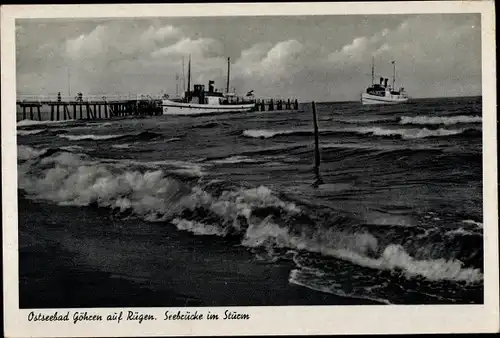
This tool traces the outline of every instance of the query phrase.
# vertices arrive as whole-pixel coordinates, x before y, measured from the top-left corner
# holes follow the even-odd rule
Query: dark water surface
[[[362,106],[358,103],[318,103],[323,185],[313,188],[313,138],[310,105],[304,105],[299,112],[261,112],[191,117],[162,116],[153,118],[104,121],[76,121],[40,124],[29,120],[18,123],[18,150],[21,306],[56,306],[61,299],[69,306],[146,306],[336,304],[390,303],[394,304],[483,303],[482,161],[481,98],[422,99],[399,106]]]

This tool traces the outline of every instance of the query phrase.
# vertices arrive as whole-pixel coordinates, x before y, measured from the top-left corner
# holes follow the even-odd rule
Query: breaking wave
[[[464,220],[461,222],[468,224],[474,225],[481,229],[483,229],[483,223],[477,221],[471,220]]]
[[[213,162],[219,164],[228,164],[247,163],[253,163],[262,162],[248,157],[246,156],[232,156],[226,158],[214,160]]]
[[[243,131],[243,136],[253,138],[271,138],[278,135],[284,135],[291,134],[294,132],[292,131],[282,131],[260,130],[247,130]]]
[[[61,138],[65,138],[71,141],[93,140],[100,140],[115,139],[125,136],[123,135],[95,135],[91,134],[87,135],[75,135],[61,134],[56,135]]]
[[[45,131],[47,129],[34,129],[30,130],[17,130],[17,135],[22,136],[33,135],[41,133]]]
[[[18,166],[19,188],[26,192],[28,198],[47,200],[62,205],[107,207],[119,215],[134,215],[149,221],[160,222],[197,235],[238,236],[243,246],[254,249],[273,251],[285,249],[315,253],[336,258],[366,268],[388,271],[409,278],[422,278],[432,281],[446,280],[473,283],[482,281],[483,277],[480,269],[465,266],[457,257],[434,258],[433,246],[421,249],[417,258],[402,244],[392,242],[384,243],[372,233],[352,227],[347,230],[341,227],[354,221],[331,212],[326,223],[313,219],[315,212],[274,192],[266,186],[250,187],[235,186],[223,181],[205,183],[201,180],[190,181],[169,174],[162,166],[169,165],[182,169],[185,164],[174,161],[148,162],[139,162],[115,160],[98,161],[85,155],[47,149],[36,149],[26,146],[18,146],[18,157],[20,161]]]
[[[340,129],[336,130],[330,129],[320,129],[319,132],[322,135],[362,135],[382,137],[388,137],[406,139],[418,139],[432,137],[443,137],[472,132],[480,132],[474,129],[446,129],[442,128],[438,129],[429,129],[425,128],[417,129],[396,129],[377,127],[358,127],[360,128]],[[244,137],[268,139],[279,136],[309,136],[313,135],[313,130],[266,130],[260,129],[258,130],[244,130],[242,134]]]
[[[343,297],[365,299],[379,303],[390,305],[391,303],[389,300],[377,297],[370,291],[370,287],[355,287],[351,284],[347,288],[343,289],[341,284],[338,284],[336,276],[330,276],[319,269],[306,268],[292,269],[289,275],[289,283],[297,285],[321,292],[333,294]],[[344,291],[346,290],[353,290],[350,292]]]
[[[413,117],[407,116],[402,116],[399,123],[402,124],[428,125],[452,125],[456,124],[477,123],[483,122],[481,116],[470,116],[460,115],[458,116],[417,116]]]
[[[41,155],[45,153],[48,149],[36,149],[28,146],[22,145],[18,145],[17,149],[17,153],[18,159],[23,160],[27,160],[37,158]]]
[[[130,141],[146,141],[156,139],[163,136],[160,134],[149,131],[145,131],[137,134],[126,134],[104,135],[96,135],[92,134],[84,135],[59,134],[57,136],[61,138],[65,138],[71,141],[99,140],[120,140],[125,142]],[[175,141],[180,138],[172,138],[166,141]]]
[[[58,124],[60,124],[74,121],[76,120],[68,120],[50,121],[51,120],[43,121],[33,120],[25,119],[27,120],[22,120],[17,122],[17,127],[31,126],[36,125]]]
[[[121,149],[128,149],[130,146],[130,144],[116,144],[111,146],[112,148]]]
[[[444,129],[442,128],[435,130],[425,128],[421,129],[394,129],[375,127],[369,128],[361,128],[356,131],[362,134],[367,134],[377,136],[382,136],[386,137],[393,136],[400,137],[403,139],[418,139],[432,137],[441,137],[460,134],[465,132],[467,129]]]

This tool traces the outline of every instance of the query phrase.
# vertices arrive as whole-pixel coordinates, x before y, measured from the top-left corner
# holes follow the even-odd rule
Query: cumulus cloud
[[[294,67],[294,63],[298,63],[301,59],[304,46],[295,39],[278,42],[274,45],[265,43],[259,43],[254,45],[247,49],[242,51],[240,58],[235,63],[236,74],[245,75],[256,75],[272,77],[276,78],[292,71]]]
[[[152,25],[140,35],[140,39],[144,42],[148,42],[152,40],[158,40],[162,41],[168,38],[173,38],[178,36],[183,33],[177,28],[171,25],[164,26],[160,27],[156,27]]]
[[[196,57],[205,56],[210,56],[221,52],[222,46],[220,42],[212,38],[198,38],[200,39],[183,38],[175,43],[152,52],[151,55],[156,58],[161,57],[178,57],[188,55],[192,55]]]
[[[70,57],[75,59],[93,57],[102,53],[103,53],[105,47],[105,43],[107,39],[108,27],[103,25],[99,25],[92,31],[88,34],[82,34],[75,38],[71,39],[66,42],[66,52]]]

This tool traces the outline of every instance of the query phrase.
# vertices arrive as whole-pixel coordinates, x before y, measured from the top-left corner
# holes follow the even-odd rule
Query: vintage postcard
[[[2,124],[2,191],[5,336],[10,337],[266,335],[495,332],[499,330],[495,18],[493,1],[440,1],[434,2],[100,5],[34,6],[3,6],[1,10]]]

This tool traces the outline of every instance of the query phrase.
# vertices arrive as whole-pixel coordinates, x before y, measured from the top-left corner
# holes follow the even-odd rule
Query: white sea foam
[[[96,125],[100,128],[103,127],[107,127],[114,124],[114,122],[107,122],[103,123],[99,123]]]
[[[45,131],[47,129],[35,129],[31,130],[17,130],[17,135],[22,136],[33,135],[41,133]]]
[[[19,160],[26,160],[33,159],[38,157],[47,151],[47,149],[38,149],[28,146],[22,145],[18,145],[17,150],[17,156]]]
[[[481,116],[468,116],[461,115],[457,116],[417,116],[413,117],[407,116],[402,116],[400,120],[400,124],[409,124],[426,125],[437,124],[450,125],[462,123],[481,123],[482,121]]]
[[[174,137],[169,139],[168,139],[164,141],[165,143],[169,142],[173,142],[181,140],[182,139],[178,137]]]
[[[245,130],[243,133],[244,136],[254,138],[269,138],[282,134],[286,134],[286,132],[273,131],[269,130]]]
[[[358,128],[336,129],[320,129],[319,132],[323,133],[327,132],[332,133],[355,133],[363,135],[369,134],[376,136],[399,136],[405,139],[417,139],[429,137],[438,137],[454,135],[463,133],[466,129],[447,129],[441,128],[436,130],[424,128],[418,129],[413,129],[399,128],[395,129],[378,127],[356,127]],[[255,130],[252,129],[243,131],[243,136],[253,138],[271,138],[279,135],[312,134],[312,130],[273,130],[257,129]]]
[[[191,221],[183,219],[176,218],[171,221],[176,226],[178,230],[188,231],[194,234],[199,235],[210,235],[225,236],[227,232],[222,229],[216,225],[207,224],[194,221]]]
[[[65,138],[71,141],[88,140],[101,140],[112,139],[124,136],[123,134],[113,135],[95,135],[91,134],[87,135],[77,135],[61,134],[56,135],[61,138]]]
[[[130,144],[116,144],[111,146],[112,148],[121,149],[128,149],[130,146]]]
[[[458,260],[435,259],[419,260],[413,258],[399,245],[391,244],[386,246],[379,257],[374,258],[374,254],[380,251],[377,239],[368,233],[349,234],[329,229],[316,231],[313,235],[304,233],[292,234],[285,228],[272,223],[269,219],[265,219],[262,223],[251,225],[245,234],[243,245],[251,247],[256,247],[270,245],[320,253],[342,259],[358,265],[374,269],[394,271],[400,271],[409,278],[417,276],[423,277],[429,280],[442,280],[463,281],[472,283],[482,281],[483,276],[479,269],[464,267],[462,262]]]
[[[483,223],[472,220],[464,220],[461,222],[468,224],[474,225],[477,226],[477,227],[482,229],[483,227]]]
[[[463,228],[459,228],[457,229],[450,230],[445,233],[446,236],[451,236],[460,235],[464,236],[469,235],[475,235],[478,233],[466,230]]]
[[[376,136],[400,136],[404,139],[417,139],[429,137],[437,137],[454,135],[463,133],[465,131],[462,129],[445,129],[441,128],[436,130],[426,129],[428,128],[418,129],[393,129],[377,127],[369,127],[367,128],[361,128],[352,130],[364,134],[372,134]]]
[[[126,167],[131,164],[132,164],[149,168],[154,169],[162,168],[167,169],[171,172],[175,172],[181,174],[187,174],[187,175],[200,177],[205,174],[203,165],[187,161],[173,160],[151,161],[143,161],[121,160],[106,160],[121,163]]]
[[[379,303],[391,305],[391,303],[385,299],[377,297],[371,292],[369,287],[361,288],[355,288],[355,291],[348,293],[342,289],[342,285],[336,282],[334,277],[332,278],[325,278],[322,270],[302,268],[300,269],[292,269],[289,275],[289,283],[305,287],[316,291],[333,294],[343,297],[372,300]]]
[[[212,162],[219,164],[227,164],[246,163],[252,163],[259,162],[246,156],[233,156],[231,157],[225,158],[223,159],[215,160]]]
[[[117,208],[122,211],[130,208],[138,215],[146,217],[153,217],[157,213],[170,213],[170,207],[166,202],[179,192],[182,187],[180,183],[165,176],[164,172],[160,170],[143,172],[135,171],[127,171],[117,172],[111,167],[97,163],[87,162],[78,155],[64,152],[44,159],[41,163],[45,166],[52,164],[49,168],[45,169],[41,177],[34,177],[30,175],[22,168],[18,171],[20,176],[20,187],[33,197],[52,201],[62,205],[68,205],[85,206],[94,203],[106,207]]]
[[[299,210],[294,204],[281,201],[266,187],[225,191],[217,198],[197,186],[190,188],[181,182],[168,176],[164,170],[155,169],[144,172],[130,169],[130,164],[121,167],[120,162],[98,162],[83,155],[65,152],[59,152],[38,162],[19,165],[19,187],[35,198],[49,200],[62,205],[86,206],[95,203],[104,207],[118,208],[121,212],[130,209],[136,214],[149,220],[166,219],[187,210],[203,209],[208,210],[221,218],[226,225],[239,230],[238,216],[250,218],[253,208],[275,206],[292,213]],[[40,153],[29,147],[20,147],[24,158],[38,157]],[[41,175],[30,175],[30,165],[38,165],[42,170]],[[184,223],[177,226],[186,227],[189,225]],[[221,235],[222,232],[210,231]]]
[[[22,120],[17,122],[17,127],[22,127],[27,126],[38,125],[57,124],[61,124],[73,121],[76,121],[74,120],[70,120],[50,121],[43,121],[33,120],[25,119],[27,120]]]

